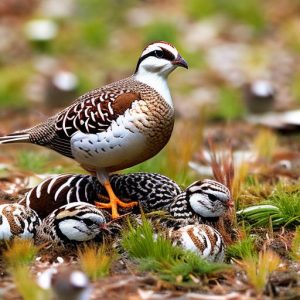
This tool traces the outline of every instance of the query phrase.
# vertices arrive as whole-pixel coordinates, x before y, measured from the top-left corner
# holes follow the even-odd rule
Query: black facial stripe
[[[162,50],[155,50],[148,53],[141,57],[140,58],[138,61],[135,71],[135,73],[137,73],[139,66],[143,60],[147,58],[148,57],[153,56],[158,58],[162,58],[171,61],[175,59],[175,56],[169,51],[163,48],[160,49]]]

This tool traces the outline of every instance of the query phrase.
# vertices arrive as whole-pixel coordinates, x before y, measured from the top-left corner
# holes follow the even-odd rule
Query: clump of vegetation
[[[112,263],[117,259],[116,253],[109,247],[105,244],[99,245],[101,246],[95,245],[85,245],[81,250],[79,247],[78,251],[79,263],[82,269],[92,281],[108,275],[110,271]]]
[[[248,259],[253,258],[257,256],[253,237],[249,236],[247,236],[241,240],[238,241],[231,245],[227,246],[226,251],[226,253],[227,257],[231,258],[240,259]]]
[[[222,271],[227,267],[223,264],[211,263],[204,260],[195,253],[185,250],[180,247],[171,245],[173,244],[160,234],[154,234],[151,224],[145,219],[143,219],[143,223],[135,228],[134,228],[129,223],[129,230],[123,234],[122,241],[123,248],[128,252],[130,256],[136,259],[142,271],[150,271],[157,275],[160,278],[173,284],[178,285],[190,284],[197,281],[201,275],[207,275]]]
[[[298,226],[295,231],[295,233],[294,237],[292,241],[291,252],[291,257],[297,261],[300,262],[300,226]]]
[[[279,265],[281,261],[278,255],[273,252],[269,250],[263,250],[259,252],[258,257],[251,257],[244,260],[241,264],[246,273],[249,282],[255,290],[257,294],[262,294],[269,280],[271,273],[277,269],[278,269]]]
[[[42,289],[43,288],[40,288],[32,277],[29,270],[28,266],[23,265],[19,265],[12,269],[11,273],[18,292],[22,297],[22,299],[27,300],[45,300],[50,299],[50,292]]]
[[[7,244],[7,250],[4,251],[3,254],[4,259],[9,267],[14,269],[14,268],[18,266],[22,266],[30,264],[35,258],[37,254],[39,249],[35,246],[32,240],[22,239],[15,238],[15,239],[8,243]]]
[[[300,191],[297,189],[291,191],[287,191],[284,187],[279,185],[274,192],[274,193],[269,196],[266,201],[263,201],[261,205],[251,206],[239,211],[238,214],[255,226],[267,226],[271,223],[273,227],[286,226],[296,226],[300,224],[300,203],[299,199],[300,195]]]

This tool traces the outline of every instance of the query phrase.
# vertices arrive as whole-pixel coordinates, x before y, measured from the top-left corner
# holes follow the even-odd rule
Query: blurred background
[[[189,71],[179,69],[170,76],[169,83],[175,104],[177,117],[175,131],[167,148],[155,158],[130,170],[135,171],[141,170],[161,172],[178,180],[183,184],[190,180],[188,164],[204,146],[207,134],[213,130],[216,140],[225,141],[229,135],[233,140],[233,147],[244,149],[249,143],[246,137],[255,135],[248,127],[249,120],[267,112],[295,109],[300,105],[300,74],[299,70],[300,32],[300,0],[244,0],[210,0],[166,0],[162,1],[110,0],[1,0],[0,7],[0,135],[32,125],[45,119],[88,90],[99,87],[132,74],[143,47],[149,42],[164,40],[174,44],[189,64]],[[10,164],[20,169],[40,173],[53,173],[65,171],[82,171],[75,163],[51,152],[35,146],[1,146],[0,161],[4,173]],[[228,127],[228,136],[222,136]]]

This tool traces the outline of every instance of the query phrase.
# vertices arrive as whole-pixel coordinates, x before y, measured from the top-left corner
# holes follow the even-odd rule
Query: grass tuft
[[[196,278],[202,275],[207,275],[221,271],[227,267],[223,264],[211,263],[204,260],[195,253],[185,250],[177,246],[173,246],[169,240],[159,234],[154,234],[151,224],[145,219],[143,219],[143,223],[135,228],[129,223],[129,230],[123,234],[122,241],[123,248],[128,252],[130,256],[136,259],[142,271],[149,271],[154,273],[161,279],[176,285],[192,284]]]
[[[23,265],[19,265],[12,269],[11,273],[17,290],[21,296],[23,300],[45,300],[50,299],[50,292],[45,290],[44,290],[37,285],[35,281],[30,274],[30,270],[29,270],[28,266]]]
[[[256,251],[255,248],[254,240],[251,236],[247,236],[243,239],[238,241],[231,245],[227,246],[226,251],[227,258],[228,257],[238,259],[248,259],[252,258],[257,257]]]
[[[278,255],[269,250],[265,251],[260,251],[258,257],[258,258],[253,257],[247,259],[242,262],[242,266],[246,273],[249,282],[258,294],[262,294],[269,280],[270,274],[278,268],[281,261]]]
[[[105,244],[99,245],[101,246],[95,245],[85,245],[81,250],[79,247],[78,251],[79,263],[82,269],[92,281],[106,276],[109,275],[111,266],[114,261],[115,261],[117,257],[116,253]]]
[[[300,192],[297,185],[294,189],[286,190],[283,186],[279,185],[273,193],[260,205],[251,206],[244,209],[237,213],[255,226],[269,226],[271,220],[272,227],[277,228],[281,226],[295,226],[300,225],[300,200],[299,202]]]
[[[295,233],[294,237],[292,241],[291,250],[291,257],[297,261],[300,262],[300,226],[298,226],[295,231]]]
[[[24,239],[20,239],[16,238],[10,242],[7,243],[7,250],[4,251],[3,254],[4,259],[10,268],[14,268],[18,266],[22,266],[30,264],[35,258],[37,254],[39,249],[34,245],[33,241]]]

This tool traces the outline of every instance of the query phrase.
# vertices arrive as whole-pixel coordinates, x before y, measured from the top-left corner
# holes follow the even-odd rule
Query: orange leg
[[[120,200],[115,194],[110,184],[109,180],[105,180],[103,184],[109,196],[109,203],[105,203],[95,202],[95,205],[100,208],[104,208],[107,209],[111,208],[112,214],[112,218],[114,219],[119,217],[120,216],[118,212],[118,206],[120,206],[124,208],[131,208],[139,204],[137,203],[139,202],[134,202],[126,203]]]

